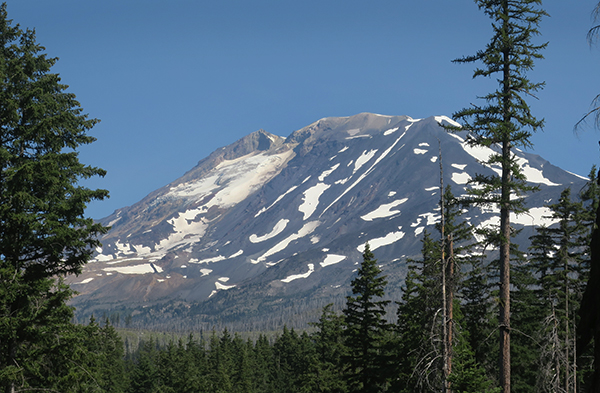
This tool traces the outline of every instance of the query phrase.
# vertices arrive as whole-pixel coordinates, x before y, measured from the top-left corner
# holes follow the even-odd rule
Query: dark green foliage
[[[511,304],[512,315],[511,324],[512,328],[511,337],[511,349],[512,387],[515,392],[535,392],[536,381],[539,376],[539,369],[531,366],[537,364],[540,354],[539,335],[544,317],[542,302],[537,297],[535,291],[536,279],[532,273],[529,264],[519,252],[512,257],[512,275]]]
[[[497,320],[494,313],[494,302],[492,292],[492,283],[490,282],[489,267],[482,258],[471,258],[468,266],[464,266],[467,270],[463,280],[459,289],[459,295],[462,301],[461,307],[464,317],[463,326],[467,334],[468,340],[475,357],[475,361],[484,366],[490,372],[496,368],[496,361],[489,355],[495,352],[496,348],[496,341],[492,339],[492,334],[497,324]]]
[[[363,260],[358,271],[358,275],[351,283],[353,296],[347,297],[347,304],[344,310],[345,340],[348,351],[345,362],[347,367],[345,375],[350,392],[378,392],[383,390],[387,384],[388,378],[386,374],[388,358],[385,349],[385,341],[386,333],[390,328],[385,319],[385,307],[391,302],[383,299],[387,282],[381,272],[367,242],[363,255]]]
[[[72,366],[85,360],[82,354],[76,352],[62,360],[54,358],[52,354],[60,352],[65,344],[77,339],[78,330],[69,324],[73,311],[64,304],[73,293],[62,284],[55,283],[55,277],[79,272],[99,243],[96,237],[107,229],[83,216],[87,202],[106,197],[106,190],[93,190],[77,185],[78,180],[104,174],[104,170],[79,163],[77,148],[95,140],[86,133],[98,121],[85,116],[73,94],[66,92],[67,86],[60,83],[59,75],[49,72],[57,59],[47,57],[42,46],[36,43],[34,30],[23,30],[7,18],[6,3],[0,9],[0,325],[0,385],[3,389],[64,387],[81,384]]]
[[[399,391],[406,392],[428,391],[430,389],[439,389],[441,384],[441,363],[440,328],[441,290],[440,283],[441,275],[439,243],[434,241],[426,230],[422,242],[422,260],[410,260],[402,300],[398,305],[396,362],[398,378],[394,381],[394,385]]]
[[[449,379],[451,388],[454,393],[500,393],[501,389],[494,386],[492,381],[486,374],[483,368],[477,362],[474,354],[467,343],[463,341],[455,350],[455,362],[453,370],[448,379]]]
[[[95,140],[86,133],[98,122],[84,115],[74,95],[66,92],[67,86],[60,83],[59,75],[49,72],[57,59],[47,57],[42,46],[36,43],[34,30],[23,31],[18,26],[11,26],[4,4],[0,9],[0,147],[0,258],[4,266],[10,267],[27,281],[31,281],[61,274],[78,273],[90,257],[95,246],[99,245],[96,235],[103,233],[106,229],[83,216],[87,202],[96,199],[102,199],[107,196],[106,190],[93,190],[77,185],[79,179],[106,174],[103,170],[80,163],[76,149]]]
[[[323,312],[318,322],[313,324],[317,330],[312,336],[314,340],[317,360],[313,365],[313,369],[316,376],[314,392],[320,392],[340,393],[346,391],[342,362],[346,355],[347,350],[344,344],[344,320],[343,316],[338,315],[331,310],[332,305],[330,304],[323,309]]]

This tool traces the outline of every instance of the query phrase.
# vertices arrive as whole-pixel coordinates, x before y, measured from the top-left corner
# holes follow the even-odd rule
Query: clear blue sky
[[[7,0],[9,17],[24,27],[35,28],[38,40],[50,56],[61,58],[54,69],[77,96],[85,112],[102,121],[91,132],[99,140],[81,150],[81,161],[107,169],[108,176],[88,183],[90,187],[107,188],[111,194],[110,200],[91,204],[87,213],[97,219],[108,215],[118,208],[133,204],[152,191],[178,178],[211,152],[261,128],[283,137],[323,117],[352,115],[362,112],[409,116],[416,118],[455,113],[495,87],[494,81],[472,78],[473,64],[453,64],[450,60],[482,50],[491,36],[490,21],[471,0],[372,1],[336,0],[216,0],[101,0]],[[600,47],[589,47],[585,33],[592,25],[591,12],[598,0],[548,0],[543,6],[551,16],[542,22],[539,43],[548,41],[550,46],[529,76],[534,81],[546,81],[546,88],[530,101],[535,115],[546,120],[544,132],[535,135],[533,152],[568,171],[587,176],[592,164],[600,164],[598,144],[600,133],[589,127],[576,137],[572,128],[600,92]]]

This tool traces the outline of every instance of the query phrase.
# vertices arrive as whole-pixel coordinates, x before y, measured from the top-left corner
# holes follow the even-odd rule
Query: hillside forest
[[[531,147],[530,136],[544,125],[532,115],[526,100],[544,86],[526,77],[546,45],[532,43],[542,16],[541,0],[475,0],[476,5],[492,20],[493,36],[488,46],[474,55],[457,59],[456,63],[477,63],[473,77],[495,77],[499,88],[482,98],[485,104],[464,108],[453,115],[470,134],[469,144],[476,146],[497,146],[499,151],[482,164],[498,166],[497,176],[475,176],[466,195],[456,196],[440,179],[439,223],[423,232],[421,257],[407,260],[408,270],[399,299],[387,297],[387,277],[366,243],[362,261],[351,283],[351,291],[342,307],[327,306],[306,331],[285,327],[276,334],[260,333],[250,338],[227,330],[195,333],[165,341],[151,335],[132,344],[126,330],[119,330],[108,321],[92,319],[83,324],[73,323],[74,311],[67,303],[75,293],[62,280],[66,275],[79,274],[99,244],[98,237],[109,229],[83,216],[87,203],[108,197],[108,190],[94,190],[78,185],[79,180],[106,174],[104,170],[79,163],[77,148],[95,141],[87,133],[99,120],[89,119],[57,74],[49,72],[57,59],[48,57],[30,29],[23,30],[8,19],[6,3],[0,7],[0,267],[0,386],[4,392],[432,392],[600,392],[600,376],[598,372],[600,319],[599,224],[600,187],[596,166],[592,166],[587,185],[581,189],[564,188],[558,200],[547,203],[555,224],[536,228],[527,245],[511,242],[517,231],[510,223],[511,214],[525,214],[524,196],[535,191],[523,174],[512,149]],[[474,229],[466,218],[471,207],[488,206],[499,213],[499,225]]]

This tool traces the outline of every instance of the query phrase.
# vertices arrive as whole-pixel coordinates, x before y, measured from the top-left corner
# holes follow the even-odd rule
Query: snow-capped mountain
[[[239,317],[261,319],[277,315],[282,324],[296,312],[316,313],[333,299],[343,299],[367,241],[388,278],[391,293],[398,292],[406,269],[405,258],[419,255],[423,230],[434,231],[433,225],[439,220],[440,151],[442,159],[445,185],[451,185],[455,195],[461,195],[468,180],[478,173],[497,173],[500,168],[483,166],[480,162],[492,154],[492,149],[468,147],[464,133],[449,134],[440,124],[456,124],[446,116],[435,116],[424,119],[364,113],[350,117],[324,118],[283,138],[260,130],[214,152],[182,177],[149,195],[135,205],[117,210],[101,222],[113,228],[101,239],[103,245],[81,275],[70,279],[70,285],[81,294],[72,301],[79,311],[127,309],[161,304],[171,323],[176,309],[179,317],[202,319],[211,314],[215,318]],[[567,185],[578,191],[587,179],[562,170],[536,155],[516,151],[529,182],[539,186],[540,191],[527,197],[530,214],[512,217],[513,222],[526,228],[521,237],[530,236],[534,225],[551,224],[545,204],[552,203]],[[498,222],[497,211],[474,209],[466,217],[475,225],[492,225]]]

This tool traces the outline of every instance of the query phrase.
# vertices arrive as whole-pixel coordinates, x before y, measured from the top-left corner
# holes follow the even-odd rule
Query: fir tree
[[[525,74],[533,68],[535,60],[541,58],[540,50],[546,45],[533,45],[532,40],[538,33],[537,27],[545,12],[537,7],[542,0],[475,0],[479,7],[492,19],[493,37],[485,49],[472,56],[461,58],[456,62],[481,62],[484,67],[475,69],[474,76],[488,77],[498,75],[499,89],[483,97],[487,105],[467,108],[455,113],[454,117],[464,122],[462,129],[469,132],[468,144],[479,146],[500,146],[500,151],[491,155],[485,164],[491,165],[500,164],[501,175],[477,175],[472,182],[479,186],[471,189],[471,203],[487,205],[492,204],[500,208],[500,308],[499,317],[500,339],[500,381],[504,393],[509,393],[511,389],[510,380],[510,241],[511,235],[510,212],[521,213],[525,211],[522,195],[531,190],[513,152],[514,148],[531,146],[530,136],[543,126],[543,122],[532,115],[525,98],[542,87],[542,83],[532,83]]]
[[[72,315],[63,306],[73,292],[54,282],[56,277],[79,272],[99,244],[97,237],[106,229],[83,216],[87,202],[107,197],[105,190],[93,190],[77,185],[80,179],[104,174],[104,170],[84,165],[78,160],[77,148],[95,140],[86,133],[98,122],[84,115],[75,97],[51,70],[57,59],[47,57],[42,46],[36,42],[34,30],[23,30],[7,18],[6,3],[0,9],[0,323],[0,384],[5,392],[15,391],[19,386],[32,388],[32,381],[41,378],[42,368],[35,369],[37,360],[34,354],[41,350],[40,346],[50,344],[40,332],[48,329],[57,333],[69,323]],[[48,387],[40,380],[38,387]]]
[[[332,304],[328,304],[324,309],[318,322],[312,324],[316,329],[312,336],[315,342],[317,361],[314,366],[316,377],[316,392],[320,392],[341,393],[346,391],[342,373],[343,367],[342,359],[345,355],[347,350],[344,344],[343,327],[343,316],[337,314],[331,310]]]
[[[343,310],[345,318],[345,342],[349,352],[346,358],[347,368],[345,374],[349,391],[354,392],[381,392],[388,383],[388,376],[384,373],[387,369],[387,355],[384,347],[386,332],[390,329],[385,319],[385,307],[391,302],[383,299],[387,282],[380,270],[367,242],[363,254],[363,260],[358,271],[358,275],[351,283],[353,296],[347,296],[346,308]]]

